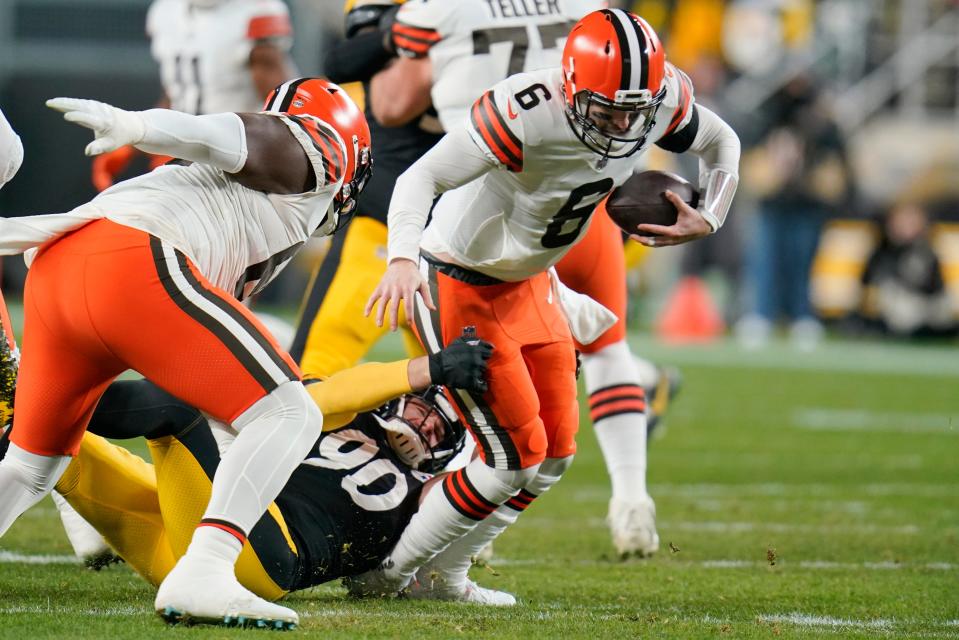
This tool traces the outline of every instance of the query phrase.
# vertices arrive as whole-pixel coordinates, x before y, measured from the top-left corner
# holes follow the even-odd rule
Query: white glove
[[[92,156],[112,151],[126,145],[135,145],[143,140],[146,134],[146,123],[139,113],[123,110],[102,102],[92,100],[68,98],[55,98],[47,101],[46,106],[64,113],[64,119],[93,130],[95,139],[85,147],[86,156]]]

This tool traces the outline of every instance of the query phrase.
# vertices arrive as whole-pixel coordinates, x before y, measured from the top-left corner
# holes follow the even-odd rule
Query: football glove
[[[85,155],[92,156],[113,151],[125,145],[134,145],[142,141],[146,133],[146,123],[138,113],[123,110],[108,104],[92,100],[68,98],[54,98],[46,102],[47,106],[64,114],[64,119],[93,130],[95,139],[85,147]]]
[[[493,345],[470,334],[467,329],[463,335],[438,352],[428,357],[430,375],[432,384],[443,385],[448,387],[484,393],[489,389],[486,379],[487,363],[493,352]]]

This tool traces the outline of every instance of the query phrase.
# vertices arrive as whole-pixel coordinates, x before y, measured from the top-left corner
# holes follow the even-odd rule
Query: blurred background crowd
[[[744,145],[740,186],[733,212],[722,233],[686,247],[633,252],[631,324],[674,341],[705,341],[731,332],[747,348],[760,348],[771,340],[788,339],[801,349],[815,349],[827,330],[836,334],[955,337],[959,328],[959,0],[641,0],[615,3],[645,16],[665,41],[668,58],[692,77],[699,99],[733,125]],[[0,106],[23,140],[27,158],[18,176],[0,194],[0,215],[11,216],[68,210],[94,196],[89,159],[81,154],[88,132],[65,124],[42,104],[53,95],[96,98],[130,109],[154,107],[162,90],[144,29],[149,0],[3,0],[0,4]],[[294,27],[292,53],[299,75],[322,75],[324,53],[341,35],[343,7],[339,0],[287,0]],[[267,292],[265,303],[295,309],[323,244],[319,244]],[[650,154],[649,168],[675,171],[696,183],[698,168],[662,151]],[[20,258],[3,261],[3,292],[15,297],[25,274]],[[147,169],[144,159],[127,170],[129,176]]]

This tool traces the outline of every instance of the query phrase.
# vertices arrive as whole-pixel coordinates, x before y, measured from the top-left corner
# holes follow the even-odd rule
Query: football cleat
[[[682,374],[675,366],[656,366],[657,377],[654,383],[645,389],[647,401],[647,441],[651,438],[656,427],[661,426],[662,420],[670,405],[680,390],[682,383]]]
[[[197,560],[184,556],[162,582],[158,590],[154,606],[158,615],[168,623],[203,624],[284,630],[294,629],[298,623],[298,615],[291,609],[277,605],[257,596],[242,586],[236,578],[232,566],[226,563]]]
[[[613,544],[622,560],[632,556],[643,558],[651,556],[659,549],[659,537],[656,530],[655,519],[655,505],[651,497],[647,495],[638,501],[626,501],[615,498],[611,499],[607,518],[607,522],[610,528]]]
[[[349,595],[356,598],[395,597],[409,584],[410,578],[405,577],[393,570],[394,564],[391,559],[387,558],[376,568],[358,575],[344,577],[342,581],[344,587],[346,587]]]
[[[517,602],[516,597],[509,593],[479,586],[473,580],[467,580],[462,586],[452,586],[441,578],[434,578],[430,575],[426,575],[411,582],[404,594],[413,599],[459,602],[489,606],[515,606]]]
[[[89,568],[97,571],[109,565],[122,561],[95,528],[84,519],[67,501],[62,495],[55,491],[50,493],[57,508],[68,539],[77,557]]]

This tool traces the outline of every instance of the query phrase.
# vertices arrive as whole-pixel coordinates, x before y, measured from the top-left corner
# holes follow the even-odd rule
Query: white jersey
[[[418,31],[418,36],[427,40],[436,40],[429,50],[433,79],[431,95],[433,105],[445,130],[449,131],[467,119],[471,105],[487,88],[511,75],[560,65],[562,49],[571,28],[581,17],[592,11],[607,7],[607,2],[599,0],[411,0],[402,6],[397,16],[398,22]]]
[[[251,52],[257,43],[270,40],[284,49],[289,49],[291,31],[288,8],[281,0],[225,0],[208,7],[193,4],[188,0],[155,0],[148,11],[147,33],[151,40],[151,53],[160,66],[161,82],[173,109],[193,114],[228,112],[256,112],[262,108],[264,96],[260,95],[254,85],[248,65]]]
[[[169,243],[187,255],[210,282],[241,299],[259,291],[286,265],[300,247],[312,236],[332,234],[336,223],[330,209],[333,198],[342,185],[345,169],[322,155],[311,137],[318,135],[340,147],[345,158],[346,148],[335,130],[311,116],[291,116],[275,114],[285,122],[307,153],[316,176],[317,187],[310,192],[287,195],[261,192],[245,187],[220,169],[201,164],[163,166],[149,173],[114,185],[89,202],[64,215],[84,219],[107,218],[120,224],[145,231]]]
[[[567,119],[565,99],[561,87],[562,69],[555,68],[512,76],[484,94],[473,106],[467,127],[472,141],[499,167],[441,197],[432,213],[432,220],[423,235],[421,247],[429,253],[446,253],[458,264],[507,282],[529,278],[553,266],[586,232],[595,205],[632,174],[645,150],[654,142],[674,151],[685,151],[697,133],[691,82],[682,72],[667,63],[667,92],[653,127],[641,149],[627,158],[611,158],[604,162],[578,139]]]

